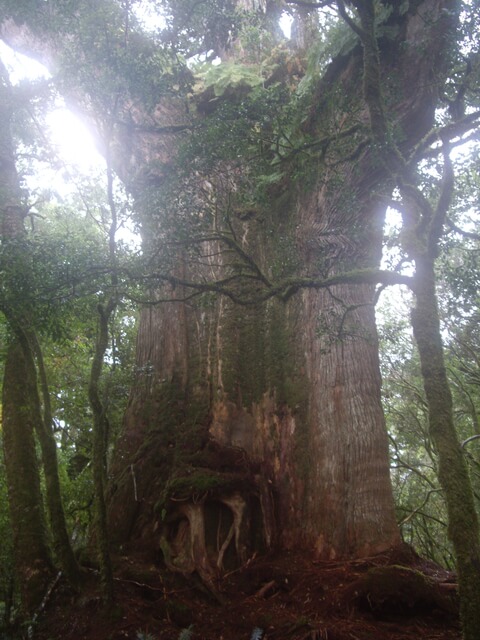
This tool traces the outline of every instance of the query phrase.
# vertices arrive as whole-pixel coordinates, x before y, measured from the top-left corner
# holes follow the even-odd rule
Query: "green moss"
[[[224,390],[231,400],[247,407],[255,402],[259,402],[265,390],[265,326],[264,305],[259,305],[255,307],[240,310],[235,305],[231,305],[226,309],[222,326],[222,342],[225,346],[221,354]]]
[[[395,614],[415,614],[421,611],[435,609],[455,613],[456,605],[450,596],[442,593],[436,583],[419,571],[402,566],[393,565],[382,567],[375,567],[371,569],[358,581],[353,585],[357,600],[361,607],[369,609],[380,617]]]
[[[236,490],[240,491],[252,488],[251,484],[244,475],[231,473],[223,473],[209,469],[201,468],[188,467],[181,470],[176,476],[171,478],[165,490],[165,497],[169,499],[181,500],[208,493],[211,496],[230,493]]]

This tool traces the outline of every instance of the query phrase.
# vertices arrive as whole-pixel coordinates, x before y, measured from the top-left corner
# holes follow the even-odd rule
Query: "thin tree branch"
[[[446,217],[446,223],[452,230],[466,238],[472,239],[475,240],[480,241],[480,234],[478,233],[472,232],[468,232],[462,229],[455,224],[450,218]]]
[[[348,25],[361,39],[363,43],[365,36],[365,32],[350,16],[347,11],[343,0],[338,0],[337,5],[339,13],[342,18]]]

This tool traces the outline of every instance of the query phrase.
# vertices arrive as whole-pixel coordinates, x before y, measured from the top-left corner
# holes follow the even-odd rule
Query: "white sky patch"
[[[49,79],[51,76],[47,69],[40,63],[28,57],[14,51],[0,39],[0,56],[10,75],[10,82],[15,85],[24,80]]]
[[[166,27],[166,21],[164,17],[161,13],[159,7],[154,6],[147,0],[141,0],[137,4],[133,5],[132,9],[141,25],[146,31],[155,32],[162,30]]]
[[[70,111],[64,107],[59,107],[47,115],[48,135],[52,145],[60,157],[68,165],[76,167],[82,173],[88,173],[101,170],[105,167],[105,162],[98,152],[93,137],[87,127]]]
[[[293,17],[287,13],[283,13],[281,16],[279,23],[282,30],[286,38],[290,39],[291,35],[291,29],[293,21]]]
[[[397,244],[390,246],[384,243],[381,265],[381,269],[388,270],[396,270],[400,262],[402,253],[400,248]],[[388,207],[386,211],[384,227],[384,234],[386,237],[398,235],[402,228],[402,217],[400,212],[392,207]],[[406,261],[402,266],[400,273],[407,276],[411,276],[415,273],[411,261]]]
[[[47,115],[48,137],[61,158],[66,164],[76,166],[82,172],[88,172],[95,168],[98,169],[104,162],[97,150],[92,135],[84,124],[70,111],[64,105],[60,105]],[[35,60],[14,51],[0,40],[0,56],[9,73],[12,84],[17,84],[25,80],[33,81],[41,79],[47,79],[51,77],[47,69]]]

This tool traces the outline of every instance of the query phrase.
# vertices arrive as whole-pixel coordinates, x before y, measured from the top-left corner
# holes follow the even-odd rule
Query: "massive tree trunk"
[[[270,302],[252,312],[219,300],[212,314],[191,304],[178,303],[146,311],[138,335],[138,372],[118,452],[133,466],[120,475],[111,501],[115,530],[122,536],[145,536],[160,530],[178,559],[183,553],[195,567],[188,549],[194,547],[194,539],[205,535],[206,521],[185,517],[185,504],[178,510],[176,501],[189,497],[169,489],[171,478],[160,473],[156,484],[148,471],[154,463],[137,444],[146,440],[158,444],[154,457],[167,456],[167,468],[176,460],[168,452],[185,446],[176,430],[191,418],[185,416],[197,406],[197,418],[216,441],[228,448],[241,447],[247,454],[255,485],[250,488],[263,510],[264,543],[313,548],[319,557],[358,556],[383,550],[399,541],[388,474],[387,445],[382,411],[372,287],[340,285],[321,292],[307,289],[284,303]],[[287,246],[300,257],[304,275],[327,274],[377,265],[381,254],[382,200],[392,189],[391,173],[362,135],[352,134],[345,143],[342,133],[348,126],[366,132],[369,117],[362,96],[362,49],[358,46],[348,55],[335,60],[320,83],[307,126],[317,139],[333,136],[326,161],[314,161],[301,185],[291,181],[288,205],[272,195],[264,226],[254,220],[237,226],[238,237],[247,238],[241,248],[252,253],[266,274],[271,260],[280,258],[276,246]],[[392,130],[397,129],[403,153],[408,153],[431,126],[446,41],[441,37],[446,27],[441,18],[442,3],[427,1],[401,16],[394,15],[399,31],[397,39],[382,41],[381,71],[389,103]],[[203,490],[199,493],[206,513],[235,491],[227,482],[224,492]],[[124,510],[136,468],[136,503]],[[419,42],[431,52],[427,66],[420,54]],[[198,501],[197,478],[189,482],[191,496]],[[206,444],[200,440],[194,444],[199,449]]]
[[[134,539],[161,546],[168,566],[185,571],[197,569],[207,580],[227,562],[240,562],[256,547],[275,545],[309,547],[321,558],[350,557],[379,552],[399,542],[388,471],[387,443],[380,399],[380,383],[372,287],[342,284],[320,292],[311,287],[291,296],[242,308],[224,297],[211,302],[183,301],[189,290],[173,285],[162,292],[171,301],[144,309],[139,327],[136,377],[112,468],[114,476],[110,497],[110,519],[118,544]],[[261,215],[230,219],[239,250],[252,256],[261,271],[271,278],[289,250],[302,276],[313,278],[378,265],[381,251],[384,200],[393,188],[392,176],[370,138],[370,116],[362,93],[363,49],[355,41],[348,51],[335,57],[315,83],[316,88],[299,126],[321,151],[303,166],[300,178],[288,173],[286,189],[269,191],[269,201],[260,205]],[[424,0],[385,11],[382,37],[379,41],[381,75],[392,132],[403,152],[408,153],[431,127],[446,55],[444,10],[452,4],[441,0]],[[152,112],[127,95],[117,93],[108,103],[115,103],[116,169],[135,196],[143,219],[145,236],[155,227],[156,212],[147,206],[150,197],[165,188],[169,169],[188,122],[183,103],[165,97]],[[187,280],[197,276],[180,251],[174,275]],[[7,24],[3,32],[25,42],[24,31]],[[76,97],[89,89],[78,83]],[[149,246],[162,240],[149,235]],[[216,187],[220,203],[223,186]]]

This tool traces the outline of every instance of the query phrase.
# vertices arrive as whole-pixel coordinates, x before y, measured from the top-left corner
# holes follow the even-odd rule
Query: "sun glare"
[[[49,138],[54,148],[61,159],[68,165],[74,165],[79,171],[87,173],[104,165],[104,161],[101,157],[97,150],[93,137],[87,127],[83,124],[81,120],[70,111],[64,107],[59,107],[51,112],[47,117],[47,123],[49,130]]]
[[[9,73],[10,81],[14,85],[18,84],[23,80],[33,80],[43,78],[48,79],[50,75],[47,69],[40,63],[35,60],[14,51],[0,39],[0,57],[3,63],[6,67]]]
[[[94,138],[86,125],[71,111],[64,104],[60,97],[56,107],[46,115],[46,136],[56,157],[52,167],[38,166],[38,172],[26,178],[28,186],[34,191],[48,185],[61,199],[78,190],[78,179],[81,175],[98,177],[105,173],[106,167],[104,159],[97,150]],[[34,81],[40,79],[49,79],[50,75],[47,69],[36,61],[15,52],[0,40],[0,57],[8,72],[11,84],[16,85],[23,81]],[[139,250],[140,244],[139,237],[131,222],[125,219],[117,233],[117,239]]]
[[[61,160],[70,165],[75,165],[82,172],[89,171],[103,162],[97,150],[92,136],[85,125],[70,111],[64,105],[60,105],[47,116],[48,135]],[[50,79],[49,71],[41,64],[34,60],[14,51],[0,40],[0,58],[8,70],[11,83],[15,85],[26,80]]]

